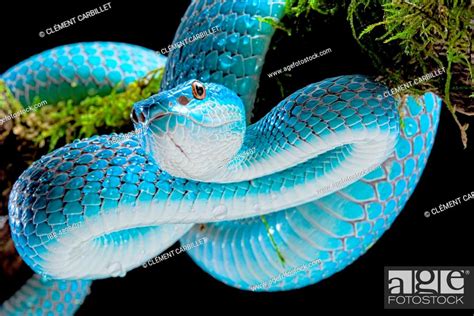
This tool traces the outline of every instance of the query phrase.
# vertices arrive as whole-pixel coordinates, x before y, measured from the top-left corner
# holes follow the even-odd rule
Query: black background
[[[384,266],[474,266],[473,245],[473,217],[474,199],[426,219],[424,212],[474,190],[472,169],[474,140],[473,125],[469,133],[471,140],[469,148],[463,151],[458,130],[448,111],[444,107],[434,147],[422,178],[405,208],[393,225],[371,249],[353,264],[335,275],[315,285],[299,290],[272,294],[241,291],[224,285],[198,268],[187,255],[180,255],[147,269],[139,268],[128,273],[126,277],[94,281],[90,294],[76,315],[108,314],[129,312],[138,315],[163,313],[165,308],[174,313],[189,309],[197,313],[214,312],[225,313],[229,309],[253,314],[256,308],[271,313],[287,307],[294,313],[306,313],[326,315],[338,310],[346,309],[358,314],[369,310],[396,315],[405,315],[407,310],[383,310]],[[189,1],[151,2],[137,0],[126,3],[111,1],[111,10],[85,20],[67,28],[41,38],[39,32],[101,5],[107,2],[65,2],[61,4],[42,2],[27,3],[18,1],[2,5],[0,24],[2,32],[1,42],[0,73],[29,56],[60,45],[84,41],[114,41],[131,43],[157,50],[169,46]],[[356,73],[376,75],[376,71],[354,41],[343,15],[328,22],[319,17],[311,20],[312,32],[302,37],[296,34],[289,38],[280,31],[275,35],[274,42],[278,48],[269,51],[262,75],[258,101],[259,107],[258,116],[262,115],[283,98],[279,93],[278,79],[289,92],[331,76]],[[289,75],[281,75],[277,78],[268,78],[266,74],[329,47],[332,53],[296,68]],[[445,315],[472,315],[473,311],[463,310],[425,311],[416,314]]]

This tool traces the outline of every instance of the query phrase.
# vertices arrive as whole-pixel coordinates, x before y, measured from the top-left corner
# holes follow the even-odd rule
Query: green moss
[[[408,1],[404,0],[387,1],[383,0],[351,0],[348,9],[348,18],[354,37],[360,45],[370,56],[383,78],[384,83],[391,87],[395,87],[439,68],[445,67],[446,71],[445,75],[434,78],[407,90],[407,94],[420,95],[427,91],[432,91],[441,96],[448,107],[461,132],[461,138],[465,148],[467,144],[467,136],[466,131],[469,124],[462,124],[456,115],[457,111],[463,113],[468,112],[465,105],[471,102],[472,81],[473,75],[471,63],[471,31],[470,22],[473,18],[472,6],[466,2],[455,0],[443,0],[439,1],[425,0]]]
[[[340,8],[340,4],[336,1],[324,0],[287,0],[285,10],[287,15],[293,15],[298,16],[303,13],[308,14],[312,10],[324,15],[332,15]]]
[[[291,29],[284,26],[284,24],[280,22],[276,22],[276,19],[269,17],[256,17],[257,20],[263,23],[266,23],[270,25],[276,29],[279,29],[285,32],[290,36],[291,36]]]
[[[276,252],[277,255],[279,260],[283,267],[285,266],[286,262],[284,257],[279,249],[279,248],[270,231],[270,227],[265,217],[262,215],[260,218],[265,227],[267,234],[271,242],[272,246]]]
[[[4,133],[6,130],[5,125],[9,125],[9,121],[4,119],[10,114],[16,113],[24,109],[20,102],[16,100],[8,88],[4,81],[0,80],[0,117],[2,120],[0,124],[3,127],[2,130]],[[13,124],[20,119],[17,117],[12,119],[10,123]]]
[[[457,114],[474,115],[472,84],[473,75],[472,62],[472,27],[471,22],[474,18],[473,5],[470,1],[454,0],[351,0],[341,1],[319,0],[286,0],[286,18],[276,28],[285,30],[289,34],[294,33],[303,34],[312,30],[310,23],[302,28],[300,26],[307,20],[293,19],[303,14],[317,13],[324,19],[337,19],[336,11],[347,10],[347,18],[354,38],[379,72],[379,80],[389,87],[396,87],[433,71],[444,67],[446,71],[444,75],[428,80],[408,89],[403,93],[418,96],[430,91],[439,95],[447,106],[460,130],[463,146],[467,146],[467,123],[462,123]]]
[[[29,114],[21,119],[26,122],[32,119],[38,124],[24,125],[25,133],[28,134],[30,129],[34,129],[40,131],[31,139],[35,144],[40,147],[47,145],[50,151],[60,145],[70,142],[77,138],[89,137],[96,134],[105,134],[118,131],[130,125],[130,120],[129,116],[133,104],[138,101],[148,97],[153,94],[158,92],[164,69],[160,68],[153,71],[148,74],[143,78],[129,85],[122,92],[117,92],[117,89],[113,89],[111,93],[105,96],[96,96],[88,97],[78,103],[71,100],[61,101],[56,104],[48,105],[44,106],[37,111]]]
[[[285,15],[288,17],[298,17],[303,13],[307,16],[311,11],[315,11],[321,14],[326,15],[332,15],[339,9],[339,5],[335,1],[319,0],[287,0],[285,7]],[[268,23],[276,29],[282,30],[287,33],[287,35],[291,36],[294,30],[298,31],[297,25],[287,26],[289,19],[284,22],[276,22],[276,18],[266,17],[256,17],[261,22]],[[311,27],[308,25],[309,29]]]

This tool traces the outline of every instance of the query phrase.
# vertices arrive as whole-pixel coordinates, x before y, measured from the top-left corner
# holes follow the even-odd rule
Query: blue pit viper
[[[285,3],[281,1],[195,1],[191,2],[172,43],[187,43],[171,51],[167,58],[140,46],[109,42],[76,43],[54,48],[34,56],[7,70],[1,78],[24,106],[29,106],[35,96],[52,103],[67,99],[80,100],[89,95],[106,94],[119,84],[129,84],[155,68],[166,66],[160,92],[134,105],[131,118],[139,134],[114,141],[117,135],[103,135],[75,141],[44,156],[29,167],[15,183],[9,200],[9,221],[15,246],[22,258],[36,273],[21,289],[0,307],[0,315],[72,315],[87,296],[91,280],[123,275],[161,253],[178,240],[184,245],[205,237],[207,242],[188,251],[193,260],[204,270],[225,284],[245,290],[266,291],[285,291],[314,284],[343,269],[364,253],[390,227],[414,190],[428,159],[438,125],[441,99],[430,92],[419,98],[408,96],[400,125],[398,99],[384,96],[388,88],[361,75],[345,75],[310,84],[288,96],[256,123],[249,125],[265,56],[275,29],[263,20],[269,18],[277,22],[284,16]],[[191,35],[209,31],[212,27],[220,32],[189,40]],[[275,242],[284,260],[284,265],[275,250]],[[265,226],[259,216],[265,214]]]

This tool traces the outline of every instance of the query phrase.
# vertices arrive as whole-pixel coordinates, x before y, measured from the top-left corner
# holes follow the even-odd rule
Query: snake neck
[[[246,108],[247,124],[251,120],[259,80],[268,48],[275,30],[273,26],[262,20],[271,19],[277,22],[284,16],[285,2],[276,0],[266,1],[228,1],[224,2],[216,1],[202,1],[198,0],[191,3],[184,16],[172,44],[178,48],[170,52],[165,72],[161,86],[161,91],[169,90],[179,84],[191,79],[221,84],[232,90],[238,94]]]

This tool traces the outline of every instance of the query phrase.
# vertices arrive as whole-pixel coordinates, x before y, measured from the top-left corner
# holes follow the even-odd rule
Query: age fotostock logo
[[[471,275],[472,267],[385,267],[385,287],[384,308],[389,309],[417,308],[420,309],[463,309],[474,308],[474,281]]]

